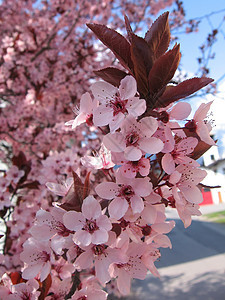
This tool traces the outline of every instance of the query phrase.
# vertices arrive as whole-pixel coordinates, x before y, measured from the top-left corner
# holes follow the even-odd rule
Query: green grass
[[[218,212],[207,214],[205,216],[208,220],[214,222],[218,223],[225,224],[225,211],[221,211],[219,212]]]

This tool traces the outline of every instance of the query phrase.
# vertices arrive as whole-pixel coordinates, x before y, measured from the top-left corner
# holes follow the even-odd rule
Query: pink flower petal
[[[118,91],[118,89],[112,85],[106,82],[96,82],[91,86],[91,90],[96,100],[98,100],[103,103],[105,103],[115,96]]]
[[[51,270],[51,265],[49,261],[47,261],[44,265],[40,273],[40,281],[43,282],[47,277]]]
[[[81,96],[80,105],[80,112],[82,112],[86,114],[88,114],[92,113],[93,106],[93,102],[91,97],[89,93],[87,92]]]
[[[34,265],[29,265],[28,267],[23,270],[22,276],[23,278],[28,280],[29,279],[35,278],[40,271],[43,265],[39,263]]]
[[[163,142],[159,139],[154,137],[151,137],[147,139],[143,139],[139,141],[139,145],[140,149],[144,151],[145,153],[152,154],[156,154],[160,152],[163,148],[164,146]]]
[[[112,118],[110,122],[109,121],[110,132],[112,132],[112,133],[119,128],[120,128],[121,125],[125,117],[125,115],[121,112],[118,113],[118,114],[113,117]]]
[[[179,102],[171,109],[170,116],[171,119],[182,120],[186,119],[189,115],[191,112],[191,105],[189,103],[183,102]]]
[[[153,230],[157,232],[162,234],[164,233],[168,233],[172,230],[175,225],[175,222],[173,221],[167,221],[169,222],[160,223],[152,224],[151,226]]]
[[[150,137],[155,133],[158,127],[158,122],[155,118],[151,117],[145,117],[141,119],[139,123],[141,127],[141,132],[143,136]]]
[[[113,182],[103,182],[99,184],[98,184],[95,189],[96,193],[102,198],[110,200],[114,198],[117,194],[119,190],[118,184],[117,184]]]
[[[122,100],[125,100],[135,96],[135,95],[137,91],[137,84],[135,78],[131,76],[127,76],[121,80],[119,88],[119,92]]]
[[[142,197],[145,197],[149,195],[152,191],[152,184],[149,179],[149,177],[145,177],[147,178],[134,178],[136,179],[132,182],[132,186],[136,194]]]
[[[209,131],[207,126],[208,125],[203,122],[205,121],[201,121],[200,123],[199,121],[197,127],[196,132],[201,139],[201,140],[210,145],[216,145],[215,141],[210,137]]]
[[[96,258],[95,262],[95,266],[96,276],[99,280],[102,285],[104,285],[106,283],[111,280],[111,276],[109,274],[108,270],[110,262],[107,258],[102,255],[101,256]]]
[[[185,186],[179,186],[180,191],[182,192],[187,201],[189,201],[191,203],[198,204],[202,202],[203,201],[203,197],[201,192],[198,187],[189,185]]]
[[[98,201],[92,196],[89,196],[85,198],[82,205],[82,212],[85,218],[89,220],[92,219],[96,219],[102,214],[101,209],[101,207]]]
[[[134,197],[131,197],[130,201],[131,203],[131,207],[134,214],[137,213],[141,213],[143,211],[144,207],[144,203],[141,197],[140,197],[136,195],[132,196]]]
[[[130,293],[131,279],[130,275],[129,275],[125,269],[121,268],[120,267],[119,274],[119,275],[117,279],[117,286],[121,294],[125,296],[129,294]]]
[[[208,112],[212,103],[214,102],[212,101],[208,103],[202,103],[197,110],[194,115],[193,119],[196,121],[200,121],[206,118]]]
[[[83,269],[87,269],[87,268],[91,267],[91,266],[93,262],[93,255],[91,250],[88,250],[84,252],[79,255],[75,262],[75,267],[81,270]]]
[[[144,99],[140,99],[136,97],[129,99],[126,105],[127,110],[129,114],[133,115],[135,117],[142,115],[145,112],[146,108],[146,101]]]
[[[65,195],[67,192],[67,187],[61,184],[59,184],[51,182],[47,182],[46,185],[49,190],[57,195],[61,196],[65,196]]]
[[[124,138],[122,134],[118,132],[116,132],[112,134],[108,134],[103,137],[103,143],[106,148],[114,152],[123,152],[125,150],[126,146],[126,144]]]
[[[101,215],[96,221],[97,226],[101,229],[106,229],[104,230],[108,231],[112,229],[112,225],[109,219],[106,215]]]
[[[174,172],[175,168],[175,163],[173,158],[171,154],[169,153],[167,153],[163,156],[162,161],[162,165],[163,169],[166,173],[170,175],[171,174]]]
[[[94,110],[93,117],[93,122],[95,126],[104,126],[108,124],[112,121],[113,117],[113,109],[109,107],[104,105],[100,105]]]
[[[127,201],[125,199],[119,198],[115,198],[109,205],[108,209],[109,211],[110,217],[114,218],[118,220],[123,217],[128,209],[129,206]]]
[[[86,114],[82,113],[80,113],[74,120],[72,125],[72,129],[74,129],[78,126],[86,121]]]
[[[92,235],[92,243],[95,244],[102,244],[107,242],[108,240],[108,232],[106,230],[102,229],[97,229],[99,230],[94,231]]]
[[[78,231],[74,234],[73,239],[74,243],[78,245],[81,245],[86,246],[90,245],[92,238],[90,233],[84,230],[79,230],[81,231]]]
[[[133,146],[128,146],[124,151],[124,155],[127,160],[132,161],[138,161],[142,156],[142,151],[139,149]]]
[[[73,211],[69,211],[65,213],[63,217],[63,222],[67,229],[74,231],[81,230],[83,227],[85,222],[85,218],[84,217],[80,212]]]
[[[142,212],[142,216],[145,221],[150,224],[154,224],[156,220],[157,216],[157,211],[153,205],[146,204],[146,205],[143,211]]]

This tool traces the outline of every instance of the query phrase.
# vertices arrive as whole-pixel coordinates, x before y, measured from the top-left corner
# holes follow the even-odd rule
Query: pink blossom
[[[71,300],[78,300],[82,299],[89,300],[106,300],[108,295],[105,291],[98,289],[96,289],[90,286],[82,288],[78,292],[77,290],[73,296],[72,296]]]
[[[39,285],[37,281],[35,279],[31,279],[24,283],[20,283],[12,286],[12,294],[7,296],[7,299],[12,300],[25,300],[23,299],[32,300],[38,300],[39,296],[42,293],[36,290],[40,289],[39,288]]]
[[[88,197],[84,199],[82,206],[82,213],[74,211],[70,211],[66,213],[63,217],[64,223],[66,227],[70,230],[75,231],[73,238],[74,242],[78,245],[82,245],[87,246],[91,244],[91,243],[96,244],[101,244],[107,242],[108,238],[108,232],[112,227],[111,223],[106,215],[102,215],[101,207],[98,201],[92,196],[88,196]]]
[[[57,195],[61,196],[65,196],[68,192],[73,183],[73,179],[74,178],[70,177],[62,184],[58,184],[53,182],[47,182],[46,185],[49,190]]]
[[[172,188],[173,193],[176,197],[178,190],[176,189],[179,189],[187,201],[191,203],[198,204],[202,202],[203,198],[202,194],[200,190],[196,185],[200,183],[205,177],[208,173],[204,170],[199,169],[192,167],[188,165],[179,165],[175,170],[170,176],[169,182],[174,185]]]
[[[137,92],[137,87],[136,80],[131,76],[127,76],[123,79],[122,79],[120,84],[119,89],[106,82],[100,82],[94,83],[91,87],[92,92],[95,98],[100,101],[101,105],[95,109],[93,119],[94,124],[97,126],[103,126],[109,124],[110,130],[112,132],[119,128],[126,115],[132,115],[135,117],[139,116],[145,112],[146,108],[146,104],[145,100],[135,96]]]
[[[78,112],[78,114],[74,120],[71,120],[65,123],[66,126],[71,126],[72,124],[72,130],[81,124],[86,122],[88,124],[86,125],[92,126],[93,124],[93,111],[97,106],[97,102],[91,98],[90,94],[87,91],[86,93],[82,95],[80,102],[80,109]]]
[[[145,279],[147,273],[147,269],[143,263],[141,259],[142,255],[145,253],[146,249],[146,245],[142,244],[134,243],[133,242],[129,244],[129,247],[126,253],[128,257],[127,261],[125,263],[115,264],[111,264],[109,269],[111,277],[117,277],[117,286],[119,290],[122,295],[128,295],[130,292],[131,279],[134,278],[141,279],[141,280]]]
[[[81,162],[84,166],[88,168],[89,167],[96,169],[107,169],[112,168],[115,164],[112,162],[111,157],[111,153],[102,143],[102,145],[98,153],[99,154],[95,156],[91,156],[87,155],[81,158]]]
[[[191,217],[194,216],[201,216],[201,212],[199,210],[200,206],[197,204],[192,203],[188,202],[182,194],[183,193],[175,193],[174,195],[176,208],[180,218],[181,219],[183,223],[185,228],[189,227],[191,225],[192,219]]]
[[[7,179],[8,181],[12,181],[13,183],[17,184],[20,179],[24,176],[25,172],[23,170],[19,170],[17,166],[13,165],[7,172]]]
[[[158,122],[152,117],[142,118],[138,123],[133,116],[128,116],[123,122],[121,126],[121,132],[110,133],[103,137],[103,142],[106,147],[113,152],[117,152],[119,153],[124,152],[125,159],[132,161],[137,161],[141,158],[143,153],[154,154],[159,152],[163,149],[163,144],[161,140],[152,136],[158,128]]]
[[[47,241],[51,239],[51,246],[54,251],[58,254],[62,254],[62,248],[64,248],[69,244],[71,237],[70,238],[71,231],[67,229],[63,223],[63,216],[66,212],[65,210],[58,207],[53,207],[50,213],[42,209],[37,212],[36,217],[36,221],[34,225],[30,230],[30,232],[35,239],[42,241]]]
[[[57,277],[54,277],[54,279],[52,282],[49,292],[49,294],[52,293],[52,295],[46,297],[46,300],[58,300],[65,299],[65,297],[69,292],[71,288],[72,282],[71,283],[71,278],[68,278],[61,280]]]
[[[137,161],[132,161],[126,160],[126,159],[123,154],[124,153],[118,153],[114,152],[112,155],[112,161],[117,165],[121,165],[119,169],[119,173],[120,171],[122,175],[129,178],[135,178],[138,172],[143,176],[145,177],[146,176],[149,174],[150,166],[150,159],[148,158],[142,157]]]
[[[93,264],[94,260],[95,274],[101,284],[104,285],[111,280],[111,277],[108,270],[109,269],[109,265],[113,263],[120,263],[124,262],[127,258],[125,254],[118,249],[110,247],[110,243],[106,243],[108,244],[92,245],[87,246],[89,247],[84,248],[84,252],[80,254],[75,263],[76,268],[79,270],[90,268]]]
[[[35,278],[40,272],[40,282],[44,281],[47,277],[51,270],[51,263],[54,263],[54,257],[51,249],[48,242],[40,242],[34,239],[34,238],[30,238],[24,243],[23,248],[24,248],[23,252],[20,254],[20,258],[25,264],[25,269],[23,270],[22,277],[25,279],[30,279]]]
[[[148,196],[152,190],[152,183],[150,182],[148,177],[142,178],[134,178],[132,179],[128,178],[124,178],[117,176],[117,183],[111,182],[104,182],[99,184],[95,189],[98,195],[102,198],[110,200],[113,199],[110,203],[108,208],[110,216],[118,220],[124,216],[130,205],[133,213],[140,213],[144,208],[144,203],[142,197]]]
[[[191,132],[196,132],[198,136],[199,136],[201,140],[210,145],[215,145],[215,143],[213,139],[210,136],[209,132],[210,132],[212,128],[210,122],[209,122],[206,120],[207,114],[213,101],[212,101],[208,103],[202,103],[197,110],[194,115],[193,119],[186,123],[185,126]]]
[[[199,165],[196,161],[189,157],[188,156],[194,149],[197,145],[199,141],[195,138],[191,137],[187,137],[176,143],[173,151],[164,155],[162,159],[162,166],[164,170],[167,174],[171,174],[174,172],[176,164],[178,165],[181,164],[190,164],[190,166],[194,167],[198,167]]]
[[[166,124],[167,123],[174,119],[177,120],[183,120],[187,118],[191,112],[191,106],[189,103],[185,102],[178,102],[178,103],[172,106],[173,105],[169,105],[169,106],[165,108],[161,108],[157,111],[159,112],[158,119],[159,120]],[[169,125],[171,126],[173,123]]]
[[[63,280],[67,278],[71,278],[72,273],[75,271],[75,266],[72,264],[66,261],[61,257],[54,263],[53,267],[52,274],[56,275],[62,279]]]

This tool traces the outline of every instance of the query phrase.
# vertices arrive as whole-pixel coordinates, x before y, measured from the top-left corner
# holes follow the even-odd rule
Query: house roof
[[[223,163],[225,163],[225,158],[223,158],[218,160],[217,160],[207,166],[204,167],[208,168],[209,168],[209,169],[219,165]]]

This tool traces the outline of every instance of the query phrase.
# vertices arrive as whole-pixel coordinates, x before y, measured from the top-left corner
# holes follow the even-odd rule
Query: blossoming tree
[[[2,98],[5,102],[2,108],[1,133],[5,138],[3,145],[8,152],[12,148],[11,158],[13,164],[0,179],[1,191],[0,212],[6,226],[4,237],[3,252],[0,256],[0,270],[2,277],[0,291],[0,299],[106,299],[109,292],[113,290],[119,294],[128,295],[132,278],[145,279],[148,269],[154,276],[160,276],[154,264],[160,256],[160,247],[173,247],[167,234],[174,228],[174,221],[166,221],[165,206],[176,208],[185,227],[190,226],[192,215],[200,215],[199,207],[202,197],[199,187],[206,174],[195,161],[215,143],[210,136],[211,125],[207,118],[211,103],[203,103],[190,119],[191,105],[182,100],[211,83],[212,79],[205,77],[195,77],[175,85],[171,83],[180,62],[180,46],[176,45],[168,51],[171,37],[167,12],[163,13],[152,25],[142,39],[132,29],[129,20],[125,15],[125,23],[128,39],[107,26],[96,23],[87,23],[90,30],[80,29],[87,37],[93,32],[120,62],[112,67],[104,65],[94,73],[104,80],[92,83],[89,89],[89,72],[97,65],[96,52],[88,39],[80,40],[74,54],[74,44],[70,36],[71,32],[84,22],[87,11],[95,22],[98,15],[98,0],[79,9],[74,1],[66,1],[61,5],[56,1],[43,1],[43,10],[35,9],[31,19],[29,12],[33,9],[32,1],[20,2],[9,1],[2,6],[16,16],[19,25],[13,30],[13,19],[8,19],[5,37],[2,41],[2,78],[1,86]],[[72,120],[68,105],[80,98],[79,105],[75,108],[76,115]],[[104,7],[103,22],[112,13],[107,9],[111,1],[100,2]],[[164,1],[155,1],[155,11],[162,7]],[[15,15],[18,9],[24,13]],[[120,16],[114,22],[120,24]],[[74,20],[74,10],[78,17]],[[35,22],[42,26],[36,28]],[[1,157],[6,162],[6,155]],[[131,6],[129,11],[132,18]]]

